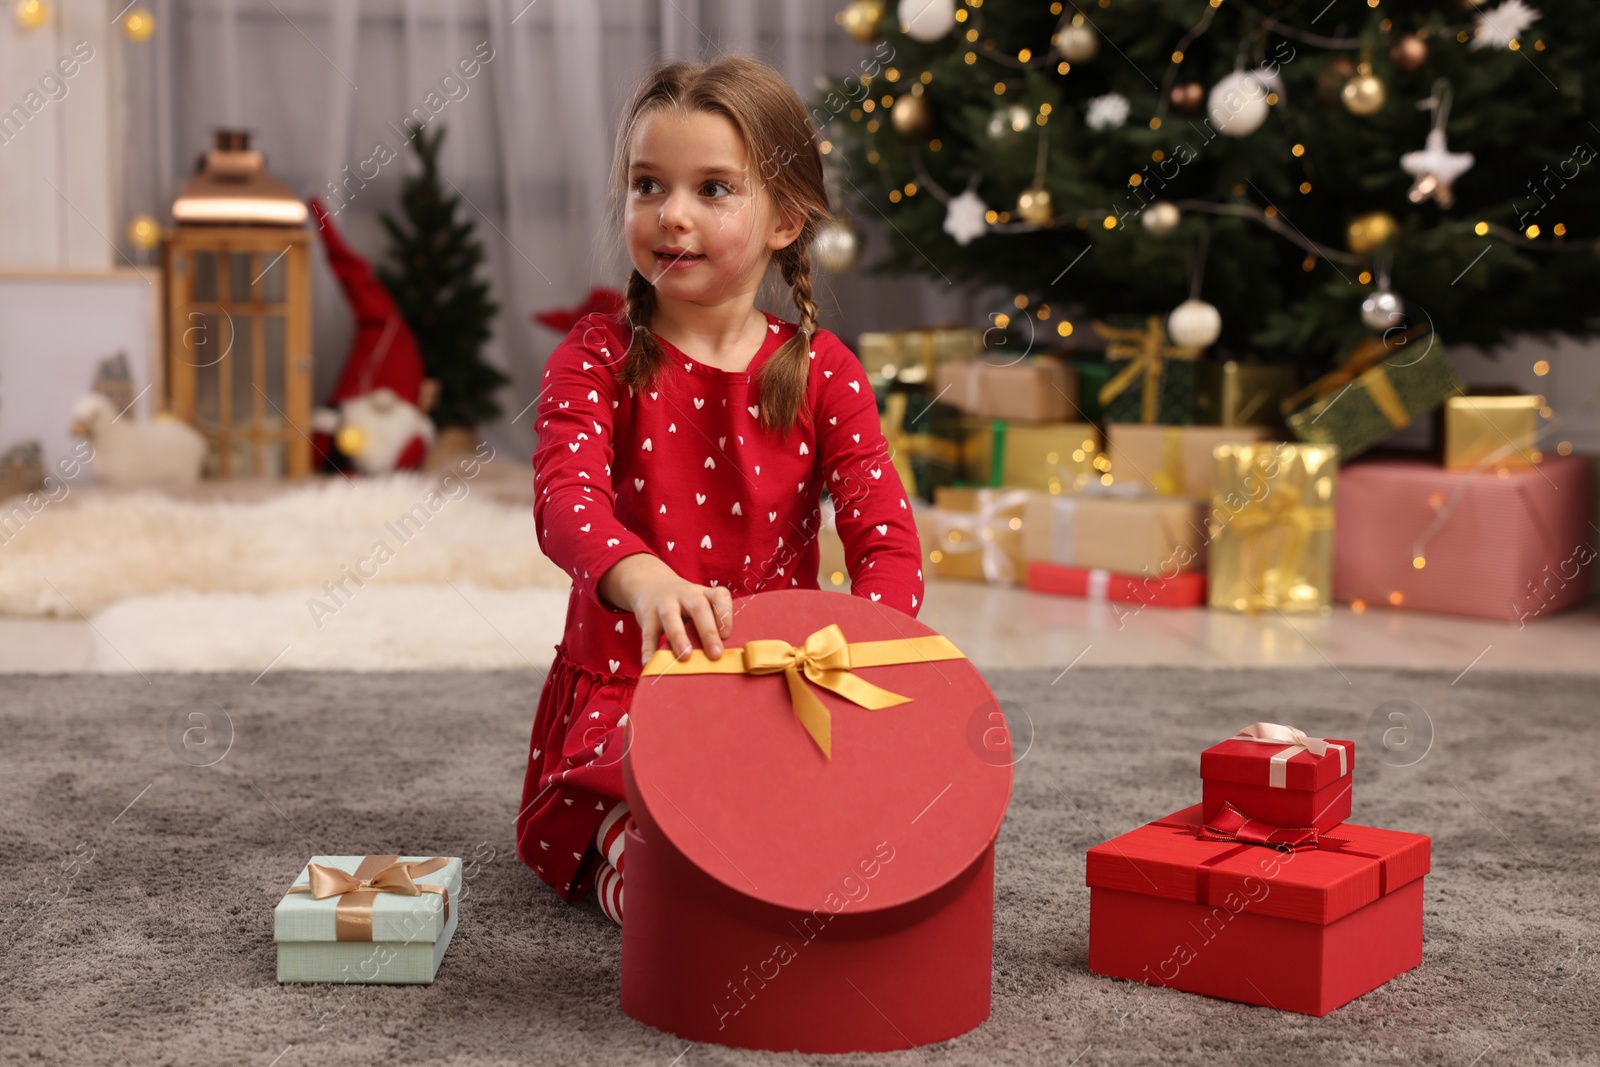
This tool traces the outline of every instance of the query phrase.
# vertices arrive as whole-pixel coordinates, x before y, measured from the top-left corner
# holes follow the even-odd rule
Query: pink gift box
[[[1577,456],[1547,456],[1534,468],[1456,472],[1419,460],[1378,460],[1356,464],[1342,470],[1337,491],[1334,595],[1337,600],[1518,622],[1525,622],[1580,603],[1587,595],[1594,552],[1588,536],[1589,474],[1587,461]]]

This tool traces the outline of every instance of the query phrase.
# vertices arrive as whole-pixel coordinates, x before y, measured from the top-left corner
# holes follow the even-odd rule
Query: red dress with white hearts
[[[825,479],[837,510],[836,520],[855,594],[916,616],[924,593],[918,536],[905,492],[889,461],[875,400],[859,360],[835,335],[818,330],[811,347],[807,400],[799,424],[782,435],[760,428],[758,370],[797,327],[769,315],[766,339],[744,372],[734,373],[699,363],[662,340],[670,362],[653,389],[636,393],[612,377],[628,346],[629,327],[618,317],[595,314],[580,320],[547,361],[536,417],[534,518],[542,551],[573,576],[565,632],[540,695],[516,834],[519,857],[570,902],[591,888],[598,856],[592,839],[605,814],[624,798],[620,765],[627,711],[639,674],[642,637],[634,616],[599,598],[601,576],[626,555],[651,552],[689,582],[727,587],[737,597],[763,590],[818,587],[819,502]],[[730,645],[740,644],[736,619]]]

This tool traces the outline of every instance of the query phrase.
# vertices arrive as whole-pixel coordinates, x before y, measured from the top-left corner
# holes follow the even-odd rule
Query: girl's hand
[[[615,606],[627,608],[634,614],[642,632],[642,662],[647,662],[657,650],[662,634],[667,637],[669,646],[680,659],[693,650],[684,623],[685,617],[693,619],[703,647],[711,659],[721,658],[723,640],[731,636],[732,610],[730,593],[726,588],[702,586],[685,580],[653,554],[641,553],[625,557],[603,575],[598,588],[601,596]]]
[[[693,650],[683,621],[691,617],[699,635],[701,644],[709,658],[718,659],[722,653],[722,640],[731,636],[732,610],[730,593],[726,588],[701,586],[687,581],[672,573],[668,576],[651,579],[640,584],[633,608],[642,632],[642,658],[646,663],[657,650],[660,637],[665,634],[669,647],[681,660]]]

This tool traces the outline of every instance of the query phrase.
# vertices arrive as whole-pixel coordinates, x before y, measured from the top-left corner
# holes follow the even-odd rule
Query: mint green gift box
[[[458,923],[463,864],[458,857],[386,856],[314,856],[274,910],[274,936],[278,949],[278,982],[331,982],[361,984],[431,984]]]

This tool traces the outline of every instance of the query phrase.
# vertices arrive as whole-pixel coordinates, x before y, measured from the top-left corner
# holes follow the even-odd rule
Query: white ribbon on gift
[[[1233,739],[1255,743],[1287,745],[1271,757],[1269,771],[1269,788],[1286,788],[1287,762],[1301,752],[1308,752],[1317,757],[1323,757],[1330,749],[1338,753],[1341,777],[1348,773],[1348,756],[1344,746],[1329,743],[1326,739],[1311,737],[1295,727],[1270,723],[1258,722],[1241,730]]]
[[[1108,598],[1109,584],[1111,573],[1103,568],[1094,568],[1089,571],[1086,599],[1092,602],[1105,602]]]
[[[952,554],[981,550],[984,577],[987,582],[1010,582],[1016,574],[1014,565],[992,534],[1001,530],[1009,530],[1008,521],[997,521],[996,515],[1001,511],[1025,505],[1032,494],[1026,489],[999,490],[983,488],[977,490],[978,507],[974,513],[958,512],[942,508],[930,509],[941,551]],[[953,532],[960,532],[961,538],[952,542],[949,536]],[[985,531],[991,532],[989,537],[982,536]]]
[[[1063,495],[1052,497],[1052,523],[1049,556],[1050,562],[1061,565],[1073,565],[1076,561],[1076,517],[1078,503],[1075,497]]]

